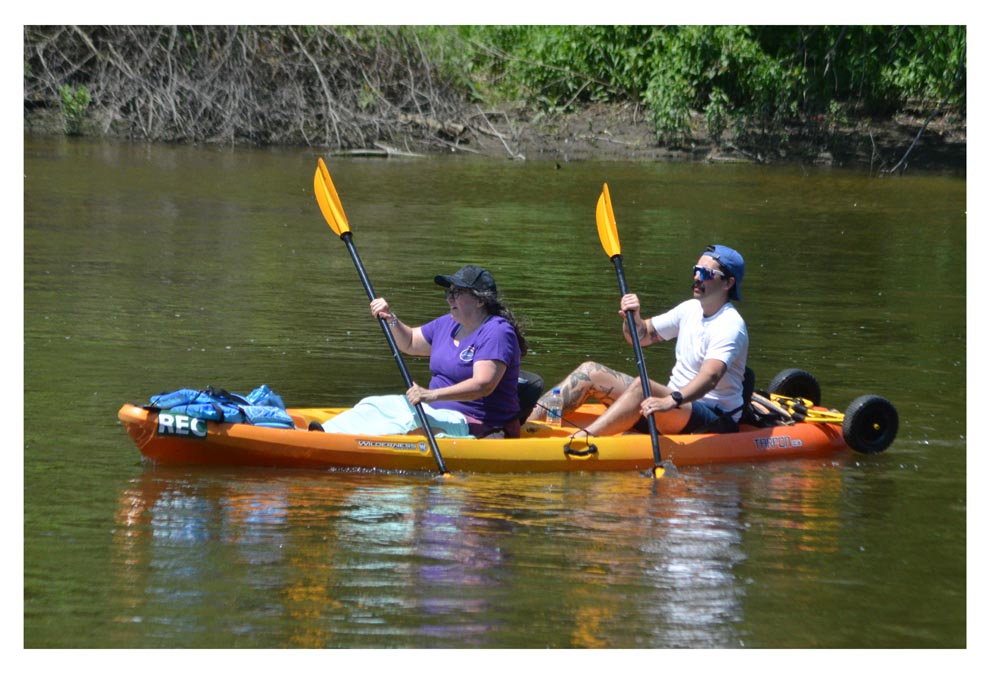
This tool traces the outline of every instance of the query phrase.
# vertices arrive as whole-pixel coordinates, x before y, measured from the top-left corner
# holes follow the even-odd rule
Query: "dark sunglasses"
[[[450,287],[445,291],[446,298],[451,299],[456,299],[460,296],[464,294],[468,294],[470,291],[466,289],[460,288]]]
[[[699,277],[702,282],[716,278],[716,276],[724,278],[727,277],[725,273],[719,270],[712,269],[699,265],[693,267],[693,276]]]

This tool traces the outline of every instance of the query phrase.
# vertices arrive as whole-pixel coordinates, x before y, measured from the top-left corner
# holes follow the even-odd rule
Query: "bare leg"
[[[594,399],[606,405],[612,405],[633,382],[633,377],[593,361],[587,361],[581,365],[556,386],[560,388],[564,406],[563,413],[566,414],[574,410],[589,399]],[[545,420],[548,399],[552,392],[552,388],[541,397],[528,419],[538,421]]]
[[[644,399],[640,379],[636,378],[626,389],[624,393],[599,417],[586,428],[587,434],[599,436],[613,435],[630,430],[642,416],[640,406]],[[690,416],[690,404],[685,404],[679,408],[665,412],[655,414],[654,418],[658,431],[665,434],[677,434],[684,428]],[[651,395],[659,397],[664,397],[670,394],[670,388],[650,380]]]

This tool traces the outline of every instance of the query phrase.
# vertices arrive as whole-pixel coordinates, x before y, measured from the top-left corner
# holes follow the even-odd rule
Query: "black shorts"
[[[738,432],[739,426],[733,418],[716,405],[700,401],[693,401],[691,405],[691,416],[680,434],[706,433],[731,433]],[[641,417],[634,427],[636,431],[649,434],[649,425],[646,417]]]

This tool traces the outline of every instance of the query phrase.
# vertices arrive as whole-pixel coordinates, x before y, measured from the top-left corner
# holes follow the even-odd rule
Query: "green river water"
[[[882,455],[688,469],[657,482],[637,474],[459,475],[442,482],[429,475],[156,467],[145,463],[115,417],[120,406],[168,390],[211,385],[242,393],[266,383],[291,406],[348,405],[367,395],[402,392],[402,381],[343,243],[327,228],[313,196],[313,150],[230,150],[25,137],[24,153],[23,647],[30,649],[269,648],[962,649],[968,645],[967,526],[967,280],[966,179],[958,176],[914,175],[880,179],[850,170],[730,165],[517,162],[456,159],[330,159],[328,163],[370,279],[407,323],[419,324],[447,310],[433,276],[473,262],[491,269],[507,302],[526,323],[532,351],[523,364],[553,382],[588,357],[634,373],[635,358],[621,334],[616,275],[597,238],[593,205],[607,181],[621,236],[626,280],[652,314],[689,296],[691,267],[706,244],[720,242],[741,250],[748,264],[739,307],[750,328],[750,362],[762,386],[779,370],[799,366],[818,377],[826,404],[841,409],[864,392],[886,396],[900,412],[900,434]],[[664,378],[674,361],[671,346],[646,349],[650,374]],[[426,362],[407,359],[414,379],[428,381]]]

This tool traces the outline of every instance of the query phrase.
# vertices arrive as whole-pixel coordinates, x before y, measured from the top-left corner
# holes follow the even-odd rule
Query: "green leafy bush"
[[[75,87],[65,84],[59,88],[59,93],[66,124],[66,131],[71,135],[77,135],[81,133],[82,124],[86,116],[91,99],[88,89],[84,86]]]
[[[459,51],[460,63],[471,63],[473,77],[488,75],[489,92],[502,99],[522,100],[545,110],[565,110],[579,102],[628,101],[645,103],[660,141],[674,145],[683,141],[691,130],[692,112],[703,113],[709,136],[717,139],[728,128],[746,129],[767,139],[782,133],[786,123],[810,116],[834,115],[837,105],[870,113],[888,113],[912,100],[931,102],[946,94],[961,73],[961,84],[955,88],[949,103],[965,107],[965,26],[473,26],[458,29],[469,48]]]

